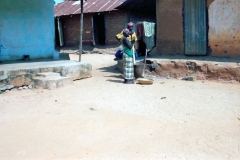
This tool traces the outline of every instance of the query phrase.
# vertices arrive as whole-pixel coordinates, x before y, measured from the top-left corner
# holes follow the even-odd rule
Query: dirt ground
[[[191,82],[169,79],[156,79],[153,85],[147,86],[122,84],[122,76],[115,70],[116,66],[113,55],[89,54],[84,54],[82,60],[93,64],[93,78],[73,82],[74,85],[53,90],[45,90],[41,89],[35,90],[12,91],[0,95],[0,159],[54,159],[58,160],[65,159],[138,159],[207,159],[231,159],[236,160],[240,158],[240,85],[206,81],[199,81]],[[78,55],[71,55],[72,59],[78,60]]]

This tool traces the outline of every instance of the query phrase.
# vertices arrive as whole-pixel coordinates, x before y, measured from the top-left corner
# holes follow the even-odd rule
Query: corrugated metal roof
[[[115,8],[122,4],[125,0],[86,0],[88,1],[84,1],[84,13],[90,13],[99,12],[110,11],[115,10]],[[59,3],[55,5],[54,10],[54,15],[55,17],[59,16],[76,14],[80,14],[81,9],[80,8],[80,1],[64,1],[66,2]]]

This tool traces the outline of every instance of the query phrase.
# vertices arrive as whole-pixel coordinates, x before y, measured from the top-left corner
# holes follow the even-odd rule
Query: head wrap
[[[129,29],[123,29],[122,33],[125,34],[130,32]]]
[[[127,24],[127,26],[132,27],[134,26],[134,23],[130,22]]]

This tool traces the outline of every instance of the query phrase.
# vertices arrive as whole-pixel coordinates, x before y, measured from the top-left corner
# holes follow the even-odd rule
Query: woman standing
[[[124,29],[123,32],[124,37],[122,41],[123,51],[124,52],[123,57],[123,59],[124,63],[123,61],[124,73],[124,83],[129,84],[134,84],[134,70],[133,57],[133,53],[132,49],[133,45],[134,42],[130,42],[127,38],[130,34],[130,31],[128,29]]]

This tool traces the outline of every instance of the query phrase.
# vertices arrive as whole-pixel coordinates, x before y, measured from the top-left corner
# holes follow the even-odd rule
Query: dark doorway
[[[95,43],[98,44],[104,45],[105,43],[106,36],[105,35],[105,19],[104,14],[99,14],[94,16],[93,17],[94,37]]]
[[[185,55],[207,55],[207,21],[206,0],[184,0],[184,35],[185,51]]]

